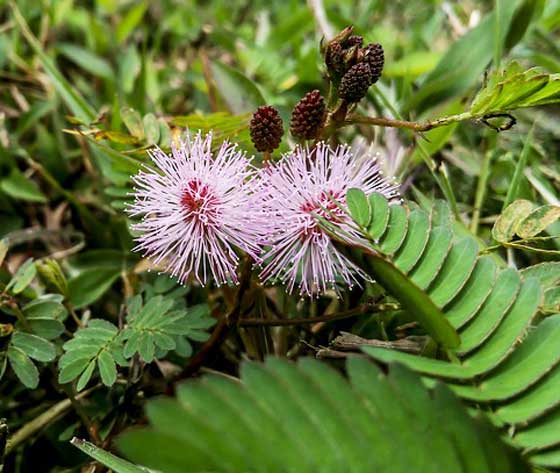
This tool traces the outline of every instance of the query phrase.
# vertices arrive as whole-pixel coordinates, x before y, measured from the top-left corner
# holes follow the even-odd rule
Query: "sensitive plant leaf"
[[[54,360],[56,356],[56,349],[54,344],[36,335],[26,333],[17,330],[12,336],[10,342],[10,346],[19,349],[32,359],[43,362],[48,362]]]
[[[371,216],[369,203],[368,199],[363,191],[356,188],[347,190],[346,201],[350,214],[355,222],[362,227],[366,227],[369,223]]]
[[[223,377],[209,376],[183,384],[178,388],[177,399],[162,399],[149,402],[147,411],[151,426],[126,433],[118,439],[119,448],[131,460],[168,473],[214,471],[310,472],[315,471],[389,471],[393,473],[409,472],[411,463],[417,473],[445,471],[449,473],[479,471],[504,473],[530,471],[523,460],[499,438],[499,434],[486,422],[469,416],[465,409],[445,387],[441,386],[430,392],[423,387],[419,378],[400,366],[391,366],[387,375],[364,359],[350,359],[347,368],[351,381],[346,380],[333,369],[316,360],[300,359],[297,365],[283,360],[270,358],[264,365],[249,362],[242,365],[240,381],[232,381]],[[440,454],[428,455],[435,447]]]
[[[7,358],[12,369],[20,381],[29,389],[35,389],[39,383],[39,373],[37,368],[26,353],[22,350],[14,346],[10,346],[7,352]]]
[[[521,270],[521,274],[525,279],[530,278],[536,278],[544,289],[552,288],[556,286],[560,283],[560,262],[549,261],[547,262],[540,263]]]
[[[128,359],[138,353],[145,362],[152,362],[156,356],[161,358],[170,350],[177,350],[179,339],[186,338],[196,341],[205,341],[208,337],[206,330],[214,324],[215,320],[208,316],[207,306],[201,306],[185,309],[178,309],[176,299],[170,295],[160,295],[150,297],[146,295],[143,299],[148,301],[143,305],[141,296],[137,295],[129,300],[127,307],[127,325],[123,331],[122,338],[125,342],[123,355]],[[182,343],[178,350],[184,353],[190,346]]]
[[[404,307],[407,319],[417,320],[432,337],[444,345],[423,317],[422,302],[406,301],[411,293],[410,283],[440,310],[441,316],[455,328],[461,343],[445,350],[447,355],[432,358],[374,346],[364,346],[362,350],[377,361],[386,363],[399,362],[424,375],[426,384],[433,386],[434,379],[443,378],[454,392],[467,400],[477,402],[484,411],[493,412],[492,418],[513,436],[508,440],[520,450],[530,449],[529,458],[548,462],[547,467],[560,467],[560,455],[543,454],[560,445],[560,371],[559,367],[560,356],[557,341],[560,324],[560,314],[547,314],[544,321],[539,320],[539,312],[546,310],[554,311],[560,299],[557,285],[560,280],[560,265],[553,260],[519,271],[514,268],[499,269],[494,256],[478,256],[479,243],[472,236],[454,237],[451,249],[446,253],[449,240],[443,237],[449,230],[458,231],[445,209],[433,207],[430,226],[427,211],[417,208],[410,213],[409,220],[415,219],[414,226],[424,222],[421,230],[410,229],[396,256],[384,255],[379,246],[371,243],[376,252],[355,260]],[[534,210],[531,201],[515,201],[508,207],[494,228],[494,237],[505,240],[511,239],[515,234],[533,236],[557,219],[556,207],[547,206]],[[440,254],[447,254],[435,278],[427,270],[438,266]],[[398,261],[407,271],[401,269],[400,280],[391,281]],[[375,267],[377,260],[384,261],[383,267]],[[533,217],[522,227],[529,216]]]
[[[6,290],[10,291],[14,294],[18,294],[22,292],[27,288],[34,278],[37,272],[35,264],[31,258],[23,263],[18,269],[6,287]]]
[[[530,214],[534,207],[533,203],[527,200],[519,199],[510,204],[502,213],[498,218],[495,223],[492,230],[492,235],[495,240],[502,243],[510,242],[517,230],[519,223]]]
[[[519,222],[516,229],[516,233],[522,238],[530,238],[535,236],[544,231],[548,227],[560,218],[560,207],[552,205],[545,205],[536,209]]]
[[[92,319],[86,327],[78,329],[71,340],[67,341],[63,346],[65,353],[59,358],[59,383],[66,383],[78,378],[77,391],[82,390],[88,383],[97,367],[100,373],[102,382],[107,386],[112,386],[116,380],[116,364],[126,364],[122,352],[122,342],[118,328],[109,322],[101,319]]]
[[[429,334],[439,343],[446,347],[452,348],[459,347],[460,339],[456,331],[430,297],[415,284],[399,269],[383,257],[376,255],[369,255],[366,260],[367,268],[371,276],[399,300],[404,308],[408,310]]]

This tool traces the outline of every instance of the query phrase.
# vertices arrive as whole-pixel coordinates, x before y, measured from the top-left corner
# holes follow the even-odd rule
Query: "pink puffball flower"
[[[383,177],[375,158],[370,155],[354,156],[349,147],[342,145],[334,149],[323,143],[319,143],[314,150],[299,148],[284,157],[276,164],[262,170],[260,194],[264,211],[268,216],[266,249],[262,257],[263,265],[260,277],[265,282],[279,280],[287,286],[287,291],[292,293],[297,284],[300,295],[314,296],[332,289],[338,294],[337,281],[351,288],[358,280],[358,276],[366,278],[365,274],[336,248],[329,236],[319,224],[318,215],[337,227],[349,244],[361,245],[365,243],[358,230],[346,211],[346,193],[351,188],[359,188],[367,195],[377,191],[390,199],[398,196],[398,188]]]
[[[262,239],[257,221],[261,211],[255,204],[252,192],[254,184],[254,170],[245,154],[237,149],[236,145],[224,142],[218,152],[212,152],[212,136],[198,133],[193,139],[189,135],[176,146],[172,146],[172,152],[168,154],[158,148],[148,151],[156,170],[148,166],[132,178],[135,184],[134,203],[126,210],[131,217],[142,216],[141,222],[132,225],[133,231],[138,233],[136,251],[142,251],[156,266],[165,265],[165,270],[183,283],[192,275],[202,286],[213,279],[217,285],[238,282],[239,249],[257,260],[261,250],[258,242]]]

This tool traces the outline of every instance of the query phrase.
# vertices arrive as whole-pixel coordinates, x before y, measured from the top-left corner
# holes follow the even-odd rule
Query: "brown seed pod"
[[[378,43],[369,43],[364,49],[364,59],[369,65],[371,70],[372,78],[372,84],[376,82],[381,76],[383,70],[384,64],[384,51],[382,45]]]
[[[367,62],[362,62],[351,67],[343,76],[338,89],[338,94],[340,98],[352,103],[357,102],[365,96],[369,87],[372,83],[372,74],[370,66]]]
[[[258,152],[271,152],[279,146],[283,135],[283,122],[277,110],[271,106],[260,106],[254,113],[250,123],[250,133],[251,139]]]
[[[326,117],[326,108],[324,99],[317,90],[308,93],[297,103],[292,112],[290,124],[290,132],[295,138],[308,140],[317,138]]]

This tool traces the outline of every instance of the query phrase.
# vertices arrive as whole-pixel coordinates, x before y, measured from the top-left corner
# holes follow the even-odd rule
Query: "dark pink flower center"
[[[301,207],[301,211],[319,216],[333,223],[340,222],[344,216],[344,212],[339,207],[341,201],[342,193],[340,192],[328,191],[330,192],[322,192],[318,198],[304,202]],[[314,223],[312,227],[304,229],[304,234],[306,235],[310,232],[313,234],[319,234],[323,231],[319,226]]]
[[[332,222],[339,221],[344,214],[342,210],[339,207],[342,195],[340,192],[335,192],[331,191],[329,192],[322,192],[318,199],[306,201],[301,205],[301,210],[306,213],[312,213],[320,216]]]
[[[193,179],[187,183],[183,190],[181,198],[181,204],[188,218],[195,218],[206,224],[214,221],[219,213],[218,208],[219,200],[208,186],[197,179]]]

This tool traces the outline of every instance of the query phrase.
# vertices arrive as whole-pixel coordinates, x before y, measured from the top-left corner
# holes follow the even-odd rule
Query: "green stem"
[[[417,122],[399,119],[394,119],[383,117],[371,117],[354,114],[350,115],[342,122],[338,124],[341,127],[356,124],[364,124],[378,126],[407,129],[417,132],[425,132],[440,127],[449,125],[457,122],[474,119],[483,118],[472,114],[469,111],[461,114],[452,115],[434,120],[430,120],[422,122]]]
[[[251,326],[284,326],[310,324],[322,322],[328,322],[340,320],[368,313],[377,313],[397,310],[401,307],[397,304],[385,304],[378,306],[372,306],[368,304],[364,304],[354,309],[334,314],[312,317],[277,319],[245,318],[239,320],[239,325],[244,327]]]
[[[38,416],[25,424],[11,436],[8,440],[5,452],[6,456],[20,444],[39,431],[69,411],[72,406],[72,401],[69,399],[65,399],[60,401]],[[79,394],[75,399],[80,400],[89,395],[98,386],[95,386]]]

